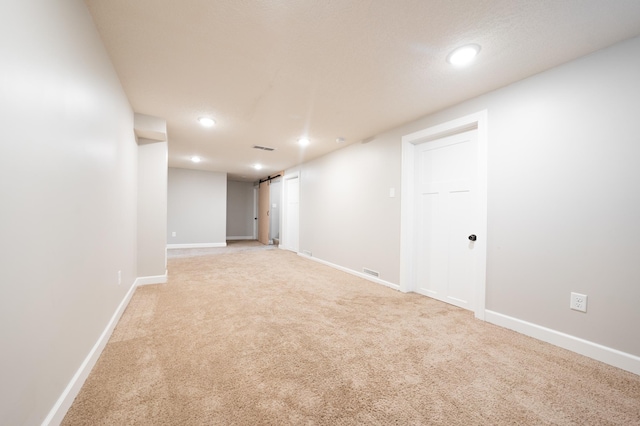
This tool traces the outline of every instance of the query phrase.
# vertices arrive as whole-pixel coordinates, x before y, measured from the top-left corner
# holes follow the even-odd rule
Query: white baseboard
[[[137,286],[156,284],[162,284],[167,282],[168,278],[168,273],[166,270],[164,275],[153,276],[139,277],[136,280],[134,285]]]
[[[124,312],[134,293],[137,286],[135,282],[130,288],[112,316],[106,327],[68,384],[43,422],[41,426],[59,425],[68,411],[101,354],[118,322]]]
[[[545,342],[552,344],[588,357],[636,374],[640,375],[640,357],[611,348],[567,334],[508,316],[492,311],[486,309],[485,314],[486,321],[518,332]]]
[[[304,258],[320,263],[339,270],[356,276],[373,282],[379,284],[389,287],[396,290],[400,290],[399,285],[362,273],[357,271],[328,262],[315,257],[309,256],[303,253],[298,253],[298,255]]]
[[[226,239],[231,241],[246,240],[253,240],[257,239],[252,236],[227,236],[227,238]]]
[[[167,244],[167,249],[177,249],[198,248],[208,248],[225,247],[227,246],[226,242],[222,242],[220,243],[206,243],[184,244]]]

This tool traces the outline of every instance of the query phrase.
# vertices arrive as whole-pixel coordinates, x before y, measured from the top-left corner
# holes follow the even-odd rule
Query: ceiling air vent
[[[253,148],[256,149],[267,151],[273,151],[276,149],[274,148],[268,147],[256,145],[254,145]]]

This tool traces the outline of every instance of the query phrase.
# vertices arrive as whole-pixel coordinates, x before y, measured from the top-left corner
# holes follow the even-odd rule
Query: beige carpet
[[[235,241],[227,241],[227,246],[225,247],[197,248],[199,249],[171,249],[167,251],[168,257],[170,259],[186,257],[192,257],[219,254],[226,254],[259,250],[266,250],[277,249],[277,246],[273,245],[265,245],[255,240],[237,240]]]
[[[169,284],[139,287],[95,367],[62,423],[66,425],[413,425],[424,424],[461,425],[640,425],[640,377],[533,339],[474,319],[470,312],[418,295],[401,293],[318,264],[286,251],[252,249],[187,256],[186,252],[169,259]]]

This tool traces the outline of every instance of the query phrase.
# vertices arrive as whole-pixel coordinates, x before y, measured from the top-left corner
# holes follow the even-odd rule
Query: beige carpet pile
[[[138,288],[102,355],[65,418],[63,425],[527,425],[640,425],[640,377],[618,369],[473,318],[470,312],[415,294],[404,294],[280,250],[260,250],[247,244],[247,248],[193,255],[181,251],[169,260],[169,283]]]

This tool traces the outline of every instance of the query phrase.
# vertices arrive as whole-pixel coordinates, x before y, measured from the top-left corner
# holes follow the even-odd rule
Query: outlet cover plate
[[[571,309],[583,312],[587,312],[587,295],[572,292],[571,294],[570,307]]]

